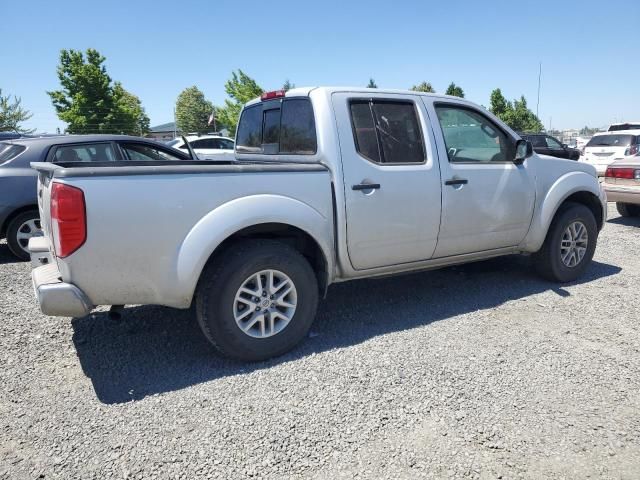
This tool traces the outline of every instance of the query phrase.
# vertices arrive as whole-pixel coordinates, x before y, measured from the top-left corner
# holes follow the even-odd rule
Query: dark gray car
[[[29,167],[31,162],[40,162],[53,161],[57,164],[84,162],[104,162],[125,161],[140,162],[164,160],[170,161],[191,160],[190,155],[148,139],[118,135],[76,135],[0,140],[0,238],[6,238],[8,246],[12,253],[22,260],[30,259],[27,247],[30,238],[41,233],[36,190],[37,172]]]

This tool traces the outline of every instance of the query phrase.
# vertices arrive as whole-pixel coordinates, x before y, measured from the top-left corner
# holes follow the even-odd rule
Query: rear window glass
[[[240,153],[285,154],[310,155],[315,154],[317,150],[317,141],[313,111],[311,103],[307,98],[292,98],[276,102],[255,105],[247,108],[243,111],[238,127],[236,151]]]
[[[618,131],[625,130],[640,129],[640,124],[638,123],[626,123],[622,124],[617,124],[611,125],[608,129],[608,131]]]
[[[635,140],[635,137],[631,135],[617,135],[613,134],[611,135],[600,135],[592,137],[586,145],[586,147],[604,146],[615,147],[627,147],[634,144]]]
[[[5,143],[0,143],[0,163],[3,163],[7,161],[11,160],[24,151],[27,148],[21,145],[16,145]]]
[[[387,101],[358,101],[350,103],[351,115],[357,151],[374,162],[392,164],[420,163],[425,161],[425,150],[415,108],[413,102]]]

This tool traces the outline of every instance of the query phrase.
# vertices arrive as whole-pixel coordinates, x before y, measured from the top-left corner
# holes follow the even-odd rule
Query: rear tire
[[[315,316],[319,294],[316,276],[308,261],[296,250],[281,242],[268,240],[246,240],[227,250],[224,255],[212,261],[205,267],[196,290],[196,311],[198,322],[205,336],[222,355],[244,361],[260,361],[283,354],[292,349],[306,336]]]
[[[22,260],[30,260],[30,254],[27,249],[29,239],[33,236],[39,235],[41,231],[40,227],[39,212],[36,210],[30,210],[19,214],[7,225],[6,238],[9,249],[16,257]]]
[[[583,274],[593,257],[596,247],[598,232],[596,220],[592,212],[585,205],[569,202],[562,205],[556,214],[550,226],[543,246],[533,257],[537,272],[543,277],[549,280],[559,282],[569,282],[575,280]]]
[[[640,205],[633,204],[627,203],[617,202],[616,205],[618,211],[621,216],[626,217],[635,217],[640,216]]]

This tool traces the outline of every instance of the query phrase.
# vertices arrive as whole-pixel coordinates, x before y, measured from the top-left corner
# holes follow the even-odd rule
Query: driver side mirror
[[[514,162],[514,164],[519,165],[523,164],[526,159],[530,157],[533,153],[533,149],[532,144],[528,141],[520,139],[516,143],[516,152]]]

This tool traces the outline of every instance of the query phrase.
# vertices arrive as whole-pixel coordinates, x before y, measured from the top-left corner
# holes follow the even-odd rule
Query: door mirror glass
[[[530,142],[522,139],[517,141],[516,146],[516,153],[514,163],[518,164],[522,164],[526,159],[531,156],[533,152],[533,148]]]

